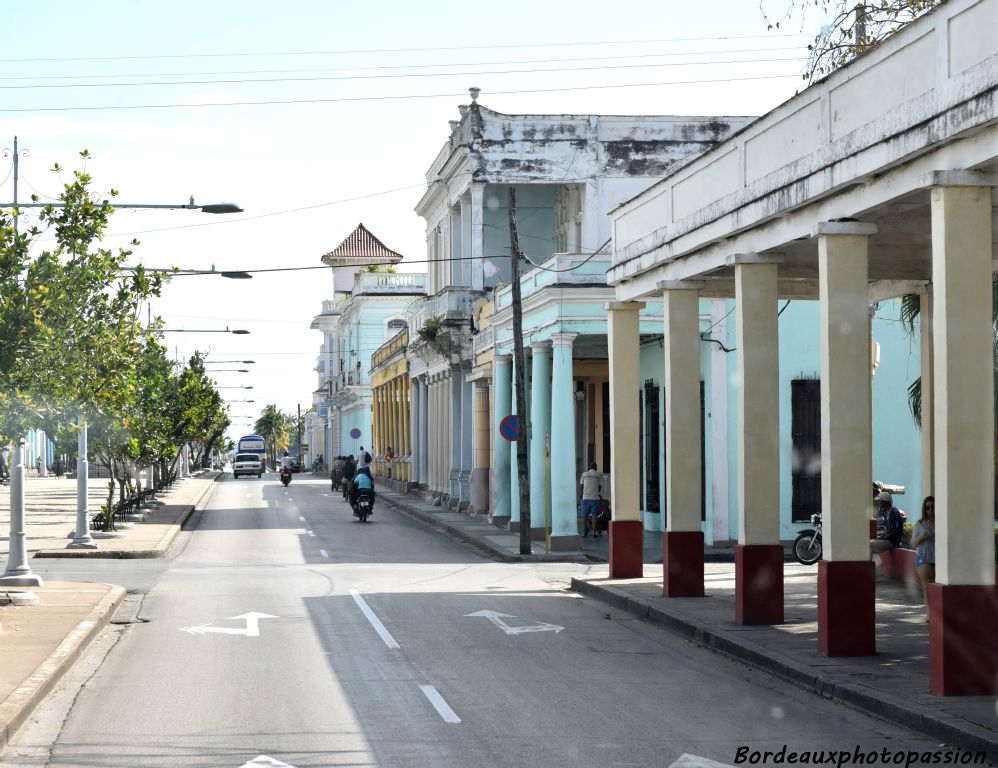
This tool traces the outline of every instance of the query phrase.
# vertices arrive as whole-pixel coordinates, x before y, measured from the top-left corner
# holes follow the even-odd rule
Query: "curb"
[[[128,550],[75,549],[55,550],[40,550],[32,556],[36,558],[88,558],[111,559],[154,559],[163,557],[170,547],[184,525],[209,491],[213,490],[218,479],[223,476],[221,472],[202,491],[192,502],[188,503],[175,523],[170,524],[154,549]]]
[[[56,648],[53,652],[33,673],[0,704],[0,756],[5,752],[11,741],[37,707],[78,659],[82,656],[88,646],[108,622],[126,594],[125,588],[117,585],[106,585],[110,589],[89,613]]]
[[[938,739],[947,744],[971,751],[984,751],[992,762],[998,765],[998,742],[992,734],[982,729],[968,727],[940,718],[924,708],[896,703],[855,684],[836,682],[817,673],[809,667],[771,654],[747,642],[735,640],[693,619],[680,617],[644,599],[631,596],[621,589],[572,578],[569,588],[583,595],[596,599],[648,621],[697,645],[771,674],[820,696]]]
[[[534,554],[528,555],[514,554],[488,541],[486,537],[470,532],[439,519],[434,515],[415,508],[384,495],[378,497],[398,511],[410,517],[418,520],[482,551],[488,555],[502,562],[573,562],[587,561],[606,562],[600,558],[594,558],[582,552],[573,552],[562,555],[550,554]]]

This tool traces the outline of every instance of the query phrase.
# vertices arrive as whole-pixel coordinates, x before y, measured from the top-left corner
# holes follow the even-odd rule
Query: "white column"
[[[48,472],[47,468],[48,462],[47,435],[44,430],[40,429],[36,431],[36,438],[38,442],[38,456],[41,461],[39,475],[41,477],[48,477]]]
[[[639,342],[640,338],[639,313],[645,306],[642,302],[613,302],[607,305],[608,313],[609,388],[610,404],[610,444],[611,506],[614,521],[640,521],[640,495],[635,468],[636,437],[640,428],[638,406],[639,380]]]
[[[922,487],[924,495],[933,495],[935,491],[934,472],[934,456],[935,444],[933,405],[934,401],[933,340],[933,303],[930,285],[927,293],[920,296],[919,328],[921,388],[921,422],[920,426],[922,457]]]
[[[735,267],[737,321],[738,439],[738,481],[739,543],[743,545],[780,544],[779,371],[777,307],[777,289],[778,265],[774,263],[738,263]]]
[[[73,539],[67,548],[94,549],[98,548],[91,535],[89,529],[88,496],[88,440],[87,425],[84,420],[80,425],[78,440],[77,485],[77,507],[76,526]],[[152,480],[149,487],[153,485]]]
[[[877,232],[875,225],[850,222],[827,222],[818,226],[821,354],[821,474],[823,522],[823,559],[830,561],[864,561],[869,559],[869,523],[872,513],[870,436],[871,426],[869,383],[871,373],[868,322],[868,238]]]
[[[550,495],[552,515],[552,548],[560,549],[559,541],[566,543],[564,548],[576,544],[578,537],[577,508],[576,448],[575,387],[573,372],[573,353],[572,346],[577,334],[567,333],[556,333],[551,336],[553,345],[552,356],[551,411]]]
[[[472,269],[471,276],[471,286],[476,290],[482,290],[484,286],[484,266],[482,260],[484,249],[483,199],[485,184],[476,182],[470,185],[471,203],[470,249],[466,249],[466,253],[475,259],[470,264]]]
[[[944,585],[995,585],[993,516],[994,502],[994,432],[991,282],[992,276],[992,189],[982,186],[940,186],[931,190],[934,310],[933,359],[935,386],[934,408],[937,583]]]
[[[699,532],[701,528],[701,465],[699,291],[700,285],[696,283],[660,283],[663,290],[665,419],[666,497],[667,530],[671,532]]]
[[[43,580],[32,572],[27,558],[24,495],[24,443],[22,439],[13,446],[10,473],[10,500],[9,549],[7,565],[3,575],[0,579],[0,586],[43,586]]]

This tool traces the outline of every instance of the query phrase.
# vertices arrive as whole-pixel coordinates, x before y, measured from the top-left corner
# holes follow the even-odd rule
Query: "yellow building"
[[[373,443],[372,450],[375,476],[398,483],[400,488],[407,488],[412,477],[411,462],[411,385],[408,362],[405,355],[408,342],[408,330],[403,330],[382,345],[372,357],[371,366]],[[390,447],[393,457],[390,461],[385,457]]]

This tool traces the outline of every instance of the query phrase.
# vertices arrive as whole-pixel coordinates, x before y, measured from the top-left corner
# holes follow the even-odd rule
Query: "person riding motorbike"
[[[368,491],[370,495],[372,509],[375,498],[374,484],[370,472],[370,470],[366,467],[358,469],[353,479],[350,497],[351,508],[355,505],[358,491],[363,490]]]
[[[283,482],[286,476],[288,478],[288,482],[290,482],[290,478],[292,471],[292,460],[287,451],[285,450],[281,459],[280,470],[280,476]]]
[[[353,480],[357,470],[355,461],[352,456],[346,455],[343,462],[342,471],[343,495],[344,501],[351,498]]]

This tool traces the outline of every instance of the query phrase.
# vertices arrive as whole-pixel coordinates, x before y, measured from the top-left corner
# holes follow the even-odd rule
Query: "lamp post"
[[[10,481],[10,535],[8,560],[6,569],[0,580],[1,586],[35,587],[44,585],[43,579],[32,572],[27,560],[24,503],[24,443],[22,439],[14,445]],[[30,601],[32,597],[25,597]]]
[[[156,333],[164,333],[168,332],[175,333],[229,333],[237,335],[246,335],[250,334],[250,330],[240,329],[230,329],[227,327],[224,329],[156,329]]]

